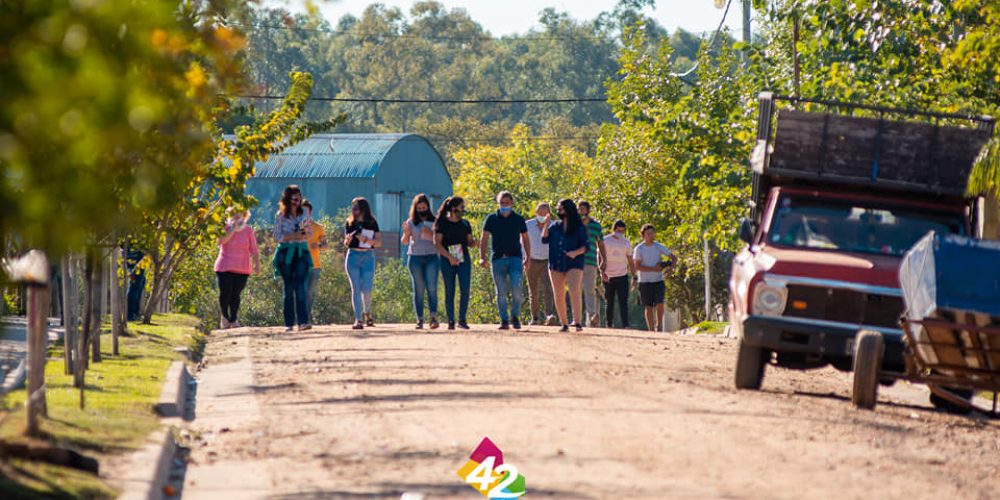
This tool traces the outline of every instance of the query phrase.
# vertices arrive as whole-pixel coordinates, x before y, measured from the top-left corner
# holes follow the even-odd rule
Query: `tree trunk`
[[[150,324],[152,316],[155,312],[163,282],[163,264],[154,260],[153,265],[152,285],[150,288],[150,292],[146,299],[142,304],[142,324]]]
[[[114,241],[111,249],[110,268],[110,319],[112,331],[112,355],[118,356],[119,352],[119,336],[123,327],[120,321],[121,302],[119,272],[119,265],[121,253],[116,241]]]
[[[65,374],[70,375],[75,373],[73,368],[74,350],[76,344],[77,330],[77,290],[75,260],[71,255],[65,255],[61,261],[62,275],[63,308],[64,340],[64,360]]]
[[[91,317],[92,326],[90,342],[91,350],[91,360],[96,363],[102,361],[101,354],[101,328],[104,312],[103,308],[106,288],[105,286],[106,274],[103,267],[104,261],[102,254],[98,253],[94,258],[95,268],[93,275],[94,281],[94,292],[96,300],[92,301],[92,306],[94,310]]]
[[[705,236],[703,244],[703,250],[704,282],[704,305],[705,321],[711,321],[712,305],[712,299],[711,294],[712,290],[711,275],[711,257],[709,244],[707,236]]]

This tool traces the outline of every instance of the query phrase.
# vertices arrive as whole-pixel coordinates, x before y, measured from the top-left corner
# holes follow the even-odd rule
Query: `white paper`
[[[361,234],[367,241],[359,241],[359,248],[372,248],[372,244],[369,241],[374,238],[375,233],[374,230],[362,229]]]

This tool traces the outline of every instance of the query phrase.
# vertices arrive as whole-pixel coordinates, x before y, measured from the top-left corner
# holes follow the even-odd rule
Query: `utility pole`
[[[751,42],[751,15],[752,9],[751,0],[742,0],[743,28],[743,42],[749,45]]]

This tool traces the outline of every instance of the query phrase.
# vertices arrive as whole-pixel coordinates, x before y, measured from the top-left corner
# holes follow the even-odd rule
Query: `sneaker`
[[[457,326],[459,326],[457,327],[464,330],[468,330],[471,328],[470,327],[466,321],[460,321]]]
[[[230,323],[230,328],[242,328],[242,325],[237,321]]]
[[[596,328],[598,326],[599,322],[599,316],[595,314],[595,315],[591,316],[589,323],[589,326],[592,327]]]
[[[353,324],[352,329],[357,330],[361,330],[365,327],[361,320],[358,320]]]
[[[569,325],[565,325],[565,324],[560,328],[559,332],[568,332],[569,330]]]
[[[558,318],[554,315],[549,315],[546,320],[546,325],[549,326],[557,326],[558,322]]]
[[[509,322],[505,321],[503,322],[502,322],[498,329],[501,330],[509,330],[510,328]]]
[[[416,322],[415,329],[419,330],[422,329],[423,329],[424,323],[422,319],[418,319],[417,324]]]
[[[375,325],[372,315],[368,313],[364,313],[365,321],[365,326],[370,327],[374,327]]]
[[[298,329],[300,332],[303,331],[311,330],[312,329],[312,325],[307,323],[308,324],[305,324],[299,325]]]
[[[223,316],[220,319],[220,329],[224,330],[227,329],[231,328],[231,324],[228,319]]]
[[[522,326],[519,320],[519,319],[516,318],[511,321],[511,326],[516,330],[520,330]]]
[[[580,333],[583,329],[584,328],[582,324],[578,323],[575,323],[571,326],[574,326],[576,331]]]
[[[455,330],[456,327],[455,322],[450,321],[449,320],[447,329],[450,330]]]
[[[286,332],[284,333],[290,333],[294,332],[294,327],[288,326],[290,327],[286,327],[284,331]]]
[[[613,324],[609,323],[607,323],[606,326],[606,328],[610,329],[613,328]]]
[[[431,316],[430,322],[429,325],[430,329],[437,329],[440,325],[436,317],[437,316]]]

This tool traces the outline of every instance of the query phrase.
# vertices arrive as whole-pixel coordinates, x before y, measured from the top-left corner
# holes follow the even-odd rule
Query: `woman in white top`
[[[601,275],[605,290],[606,309],[605,314],[607,328],[613,328],[615,299],[616,296],[621,316],[621,328],[629,328],[628,307],[629,283],[629,276],[635,272],[631,243],[625,235],[626,227],[624,221],[618,220],[613,225],[613,232],[603,238],[605,251],[599,255],[601,258],[599,264]]]

